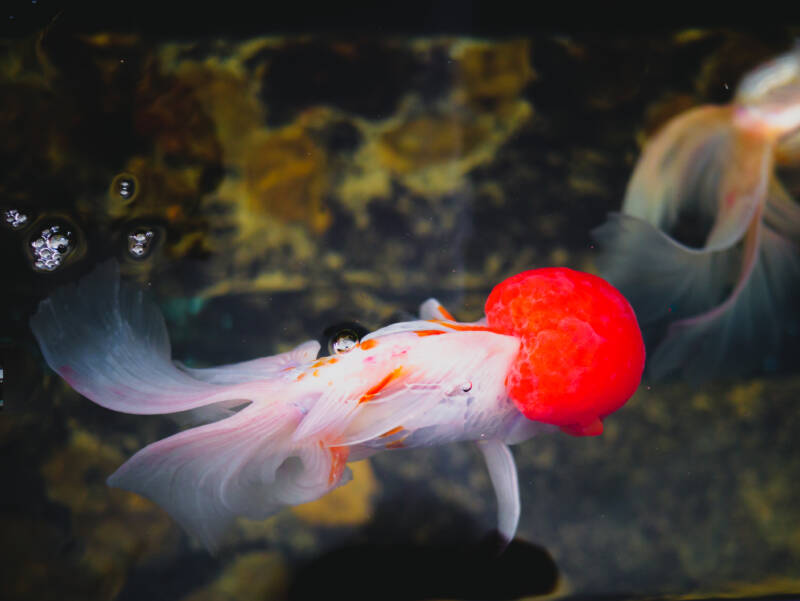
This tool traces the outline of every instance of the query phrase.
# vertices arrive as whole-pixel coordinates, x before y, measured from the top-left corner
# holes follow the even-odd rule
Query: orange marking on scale
[[[388,437],[402,431],[402,426],[397,426],[380,435],[379,438],[383,438]]]
[[[297,376],[296,381],[300,381],[303,377],[304,378],[307,372],[302,372]]]
[[[435,335],[445,334],[447,332],[445,332],[441,330],[417,330],[419,331],[414,331],[415,334],[421,337]]]
[[[373,398],[393,380],[397,378],[403,370],[403,366],[399,366],[388,374],[378,383],[370,388],[366,393],[362,395],[358,402],[358,404],[372,400]]]
[[[369,339],[371,340],[364,341],[361,345],[362,350],[368,350],[375,347],[378,343],[376,339]]]

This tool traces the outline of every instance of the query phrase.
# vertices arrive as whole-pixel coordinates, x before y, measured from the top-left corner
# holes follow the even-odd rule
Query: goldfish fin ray
[[[295,446],[290,443],[290,434],[303,415],[299,409],[279,403],[253,404],[227,419],[179,433],[145,447],[119,468],[107,481],[110,486],[126,489],[150,499],[165,509],[188,533],[197,538],[211,551],[215,551],[230,531],[237,516],[263,520],[285,507],[312,501],[349,480],[350,473],[345,466],[348,452],[318,444]]]
[[[735,261],[735,251],[731,249],[723,251],[709,251],[687,247],[674,240],[651,224],[634,216],[610,212],[607,222],[591,231],[601,248],[597,263],[600,273],[623,293],[632,305],[641,324],[652,323],[668,316],[685,316],[699,313],[712,307],[720,301],[728,284]]]
[[[520,513],[520,501],[517,471],[512,453],[507,445],[497,440],[480,441],[477,445],[484,457],[497,499],[498,507],[498,531],[506,543],[512,542],[517,529]]]

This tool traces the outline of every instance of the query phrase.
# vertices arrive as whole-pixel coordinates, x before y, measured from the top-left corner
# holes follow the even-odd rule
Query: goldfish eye
[[[322,348],[327,348],[328,354],[331,355],[343,354],[353,349],[368,332],[366,328],[355,322],[346,322],[327,327],[323,334],[325,340]]]

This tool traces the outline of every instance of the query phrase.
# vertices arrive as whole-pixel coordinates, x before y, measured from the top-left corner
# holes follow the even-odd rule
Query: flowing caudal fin
[[[223,401],[250,400],[259,394],[261,382],[243,377],[216,383],[214,378],[197,379],[198,373],[177,368],[170,359],[170,344],[163,317],[155,304],[146,297],[142,291],[120,280],[118,265],[109,261],[75,284],[61,288],[41,303],[30,323],[47,363],[77,391],[100,405],[116,411],[139,414],[161,414],[188,411]]]
[[[196,537],[211,551],[217,550],[237,515],[262,520],[285,507],[312,501],[350,480],[350,471],[345,466],[348,454],[347,448],[326,446],[317,441],[291,442],[291,435],[302,418],[302,410],[278,399],[283,391],[276,384],[274,402],[252,404],[227,419],[185,431],[145,447],[122,466],[108,480],[109,485],[136,492],[159,504],[192,535]]]
[[[765,226],[754,224],[755,231],[748,236],[747,244],[752,250],[746,254],[745,262],[739,282],[731,295],[724,303],[701,315],[676,322],[670,326],[667,337],[650,357],[649,368],[653,377],[660,377],[676,371],[692,381],[700,381],[722,373],[741,375],[758,368],[769,368],[775,361],[793,314],[792,310],[798,298],[798,283],[800,279],[800,255],[797,246]]]
[[[693,315],[710,309],[721,301],[735,276],[737,253],[735,249],[712,251],[690,248],[679,243],[646,221],[629,215],[612,213],[606,223],[593,230],[592,235],[598,241],[601,252],[597,260],[598,269],[607,280],[620,289],[632,305],[640,322],[644,324],[652,323],[666,317],[672,318]]]

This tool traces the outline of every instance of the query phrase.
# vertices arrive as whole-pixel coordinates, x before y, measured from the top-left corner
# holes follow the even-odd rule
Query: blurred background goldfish
[[[650,357],[649,373],[657,378],[676,371],[695,380],[723,373],[741,373],[759,369],[776,370],[793,326],[791,308],[796,297],[800,265],[797,242],[800,231],[800,208],[776,172],[780,166],[800,163],[800,46],[758,67],[743,78],[730,105],[694,107],[673,119],[648,142],[629,181],[621,213],[611,213],[607,222],[592,232],[601,245],[600,271],[628,295],[642,323],[651,325],[650,342],[660,342]]]

